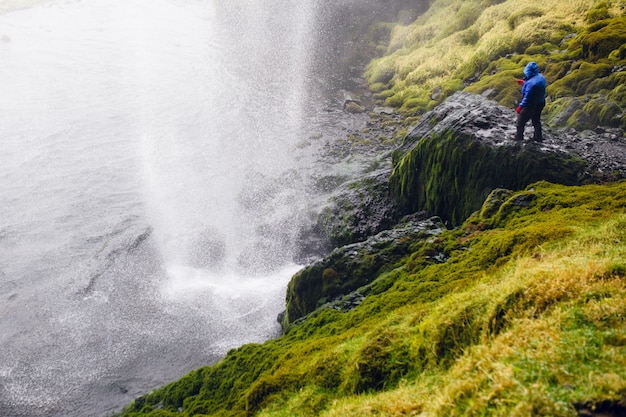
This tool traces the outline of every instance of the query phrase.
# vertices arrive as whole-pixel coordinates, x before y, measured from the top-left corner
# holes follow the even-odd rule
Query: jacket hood
[[[524,74],[526,78],[530,78],[538,74],[538,66],[536,62],[529,62],[531,63],[527,64],[524,70]]]

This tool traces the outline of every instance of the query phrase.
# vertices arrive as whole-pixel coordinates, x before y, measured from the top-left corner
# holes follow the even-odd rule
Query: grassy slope
[[[626,183],[610,186],[573,188],[539,183],[521,194],[536,197],[530,208],[505,206],[491,219],[471,218],[460,231],[450,232],[443,244],[449,247],[451,257],[446,264],[424,266],[418,251],[389,276],[379,280],[393,279],[392,287],[368,300],[356,311],[333,318],[333,323],[304,331],[325,334],[329,326],[341,326],[354,336],[329,336],[311,364],[305,356],[299,359],[308,363],[300,389],[280,393],[260,416],[316,415],[329,416],[399,415],[416,414],[439,416],[466,415],[575,416],[573,405],[623,399],[626,394],[626,229],[626,199],[620,196],[626,188]],[[326,375],[315,367],[316,362],[332,368],[336,374]],[[329,388],[323,384],[335,380]]]
[[[127,416],[216,415],[303,416],[429,415],[436,416],[465,415],[575,416],[574,405],[617,402],[626,396],[626,182],[600,186],[570,187],[539,183],[509,199],[492,218],[472,217],[461,227],[428,244],[443,248],[450,258],[443,265],[429,262],[422,244],[392,272],[379,277],[374,292],[355,310],[345,313],[325,309],[277,340],[233,350],[219,364],[194,372],[182,380],[141,399]]]
[[[626,127],[626,120],[620,110],[626,108],[626,1],[560,0],[547,2],[539,0],[514,1],[484,0],[439,0],[432,3],[430,10],[411,25],[399,26],[393,31],[388,54],[372,63],[366,74],[370,87],[377,92],[377,98],[389,105],[399,107],[408,115],[414,115],[430,109],[454,92],[463,89],[477,93],[492,90],[492,97],[503,105],[513,107],[519,98],[519,88],[515,82],[515,78],[521,78],[524,65],[532,60],[537,61],[549,82],[549,103],[546,113],[550,120],[574,98],[580,99],[580,112],[586,104],[584,119],[577,115],[568,124],[579,129],[601,124]]]
[[[575,416],[577,407],[617,403],[626,396],[626,182],[600,186],[569,187],[538,183],[510,198],[492,218],[472,217],[461,227],[431,242],[416,242],[411,255],[399,263],[394,270],[379,277],[370,296],[357,308],[346,313],[328,309],[322,310],[281,338],[258,345],[247,345],[234,350],[215,366],[200,369],[179,380],[136,401],[123,415],[157,417],[187,415],[331,416],[404,415],[443,416],[460,415]],[[593,1],[521,2],[490,5],[485,2],[436,0],[428,14],[414,25],[396,29],[391,48],[398,52],[373,64],[368,76],[386,66],[390,69],[377,89],[395,105],[402,105],[409,115],[437,102],[429,99],[433,89],[443,85],[443,95],[462,87],[462,80],[496,55],[501,55],[521,30],[566,25],[583,26]],[[449,258],[444,264],[433,264],[427,254],[444,250]],[[511,31],[511,19],[516,29],[503,39],[495,29]],[[610,13],[617,13],[619,2],[612,2]],[[509,77],[522,75],[518,64]],[[522,61],[540,56],[524,55]]]

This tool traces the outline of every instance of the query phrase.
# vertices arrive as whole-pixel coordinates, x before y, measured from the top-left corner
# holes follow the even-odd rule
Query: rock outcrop
[[[499,206],[496,202],[508,198],[514,191],[541,180],[568,185],[607,181],[626,177],[626,143],[621,130],[609,128],[580,132],[570,129],[544,129],[544,142],[532,142],[532,125],[527,128],[526,141],[515,141],[515,112],[480,95],[458,92],[425,116],[408,134],[393,156],[393,171],[388,167],[375,170],[358,180],[348,182],[337,188],[329,199],[329,204],[320,213],[311,236],[316,235],[326,243],[320,247],[335,248],[330,254],[312,263],[293,277],[287,291],[287,309],[280,319],[285,329],[301,320],[321,306],[343,309],[360,302],[367,292],[364,288],[383,272],[409,253],[409,248],[417,242],[441,232],[445,227],[443,221],[453,226],[459,225],[473,213],[481,210],[481,216],[490,217]],[[411,221],[399,220],[409,213],[414,213]]]
[[[480,207],[485,198],[494,188],[521,189],[531,183],[541,180],[567,185],[576,185],[602,180],[626,177],[626,144],[620,131],[603,130],[599,133],[544,129],[544,142],[531,142],[532,126],[526,127],[526,141],[515,141],[515,112],[481,96],[463,92],[458,92],[425,116],[407,135],[403,144],[394,155],[394,169],[390,179],[391,192],[403,206],[411,210],[428,210],[457,226]]]
[[[388,167],[365,175],[361,179],[343,184],[333,193],[329,200],[331,204],[322,210],[318,218],[317,226],[330,241],[333,247],[337,247],[365,240],[369,237],[394,226],[402,216],[408,214],[392,197],[389,191],[389,177],[392,170]]]
[[[286,313],[279,318],[284,329],[328,302],[336,302],[370,283],[386,268],[392,267],[395,263],[407,255],[415,242],[433,237],[445,230],[445,226],[437,216],[424,220],[425,213],[420,213],[405,219],[395,228],[381,232],[365,241],[348,245],[335,249],[326,257],[304,268],[293,277],[287,289],[287,302]],[[349,297],[349,304],[354,304],[354,297]]]

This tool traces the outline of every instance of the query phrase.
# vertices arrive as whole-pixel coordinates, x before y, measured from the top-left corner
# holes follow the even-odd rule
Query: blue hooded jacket
[[[522,87],[522,100],[519,105],[521,107],[525,107],[542,103],[545,103],[546,93],[546,80],[544,76],[539,73],[538,66],[535,62],[531,62],[524,68],[525,81]]]

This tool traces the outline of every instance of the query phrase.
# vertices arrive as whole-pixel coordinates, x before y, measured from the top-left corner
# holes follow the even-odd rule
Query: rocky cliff
[[[390,181],[391,192],[403,206],[415,210],[425,210],[435,213],[455,226],[460,224],[481,205],[487,195],[495,188],[521,189],[533,182],[540,180],[569,185],[583,184],[605,179],[623,178],[626,174],[626,165],[623,157],[626,153],[626,144],[620,129],[598,129],[598,133],[589,131],[584,133],[564,129],[547,131],[541,143],[531,141],[532,127],[526,130],[526,141],[515,142],[515,112],[479,95],[463,92],[457,92],[425,116],[407,135],[403,145],[396,151]]]
[[[415,249],[416,243],[446,229],[441,220],[426,219],[429,213],[440,217],[451,227],[459,226],[473,213],[482,209],[488,196],[496,189],[520,190],[532,183],[542,180],[565,185],[578,185],[616,180],[626,177],[626,142],[620,129],[603,128],[596,131],[577,132],[571,129],[548,129],[541,143],[531,141],[532,132],[521,142],[515,140],[515,112],[479,95],[459,91],[428,113],[412,128],[394,154],[392,172],[382,169],[367,177],[370,181],[353,182],[341,192],[341,199],[335,197],[333,209],[327,209],[320,217],[327,220],[329,213],[339,213],[333,224],[340,224],[342,240],[334,238],[336,249],[329,255],[305,268],[293,277],[287,291],[287,313],[279,319],[285,329],[327,303],[363,296],[370,289],[366,286],[383,272],[393,268],[396,262]],[[420,223],[407,225],[400,221],[400,214],[413,213],[425,219]],[[335,229],[326,231],[329,237],[337,236]]]

